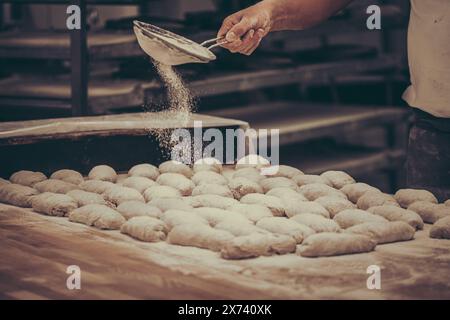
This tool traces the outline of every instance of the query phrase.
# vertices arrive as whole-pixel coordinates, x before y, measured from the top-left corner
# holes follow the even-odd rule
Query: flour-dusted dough
[[[237,212],[221,209],[209,207],[203,207],[201,208],[195,208],[192,212],[204,219],[213,227],[219,223],[223,221],[231,219],[235,222],[245,224],[250,221],[243,215]]]
[[[279,198],[284,201],[286,200],[293,201],[297,202],[308,201],[302,194],[290,188],[282,187],[278,187],[270,190],[265,194],[267,195],[274,196]]]
[[[122,202],[134,200],[136,201],[145,202],[144,197],[136,190],[131,188],[120,186],[115,186],[115,187],[107,190],[103,195],[106,201],[116,206],[120,205]]]
[[[228,232],[223,230],[217,230],[207,225],[201,224],[196,224],[191,224],[177,225],[169,232],[167,240],[169,243],[177,245],[198,247],[215,251],[220,251],[230,241],[235,237]]]
[[[304,185],[312,184],[314,183],[325,184],[331,187],[332,185],[331,181],[324,177],[317,175],[304,174],[300,174],[293,177],[292,180],[300,187]]]
[[[244,196],[251,193],[263,193],[263,190],[261,186],[256,182],[252,180],[242,177],[237,177],[231,179],[228,185],[235,199],[240,199]]]
[[[269,233],[268,231],[257,227],[250,221],[244,222],[242,218],[240,217],[236,219],[232,217],[227,217],[215,225],[214,228],[221,230],[224,230],[229,232],[235,236],[242,236],[249,235],[255,233],[261,233],[265,234]]]
[[[26,186],[32,187],[37,183],[45,180],[48,178],[41,172],[35,172],[26,170],[22,170],[12,174],[9,180],[14,184],[18,184]]]
[[[218,173],[211,171],[201,171],[194,174],[191,179],[197,185],[206,184],[210,184],[227,185],[228,181],[225,177]]]
[[[450,199],[449,199],[444,202],[445,205],[450,207]]]
[[[240,202],[234,199],[213,194],[205,194],[203,195],[194,196],[187,198],[185,198],[191,206],[195,208],[204,207],[210,207],[222,209],[227,209],[232,206]]]
[[[364,223],[369,222],[388,222],[388,220],[380,216],[358,209],[348,209],[342,211],[335,216],[334,216],[333,220],[337,222],[341,228],[345,229],[351,227],[355,225]]]
[[[346,195],[342,192],[331,187],[325,184],[313,183],[314,184],[303,185],[299,190],[308,200],[313,201],[320,197],[327,196],[333,196],[345,199],[347,199]]]
[[[93,167],[90,171],[87,177],[91,180],[98,180],[103,181],[116,182],[117,178],[117,174],[115,170],[111,167],[107,165],[100,165]]]
[[[341,228],[336,222],[331,219],[323,218],[325,217],[315,214],[305,213],[303,214],[295,215],[290,219],[299,223],[307,226],[312,229],[317,233],[324,232],[340,232]]]
[[[356,182],[350,175],[342,171],[327,171],[323,173],[322,172],[321,176],[326,178],[331,182],[333,187],[337,189],[341,189],[344,186],[348,184],[352,184]]]
[[[355,209],[356,205],[349,201],[340,197],[330,196],[324,196],[317,198],[314,202],[318,203],[324,207],[329,213],[330,217],[332,218],[337,214],[342,211],[348,209]]]
[[[192,211],[193,207],[189,205],[186,201],[179,197],[174,197],[176,198],[155,198],[149,202],[147,203],[150,205],[154,206],[158,208],[163,212],[173,209],[180,210],[188,211]]]
[[[241,203],[248,204],[259,204],[265,206],[270,209],[273,215],[280,217],[285,216],[285,206],[282,200],[276,197],[263,194],[256,193],[248,194],[241,198]]]
[[[181,198],[182,196],[179,190],[169,186],[164,186],[156,185],[151,187],[150,187],[144,191],[144,197],[147,202],[148,202],[154,199],[161,198]]]
[[[225,259],[242,259],[275,254],[283,254],[295,252],[296,248],[296,243],[294,239],[289,236],[270,234],[255,233],[249,235],[236,237],[227,243],[221,251],[221,257]]]
[[[0,185],[5,184],[10,184],[11,182],[5,179],[1,178],[0,179]]]
[[[107,181],[93,180],[88,180],[83,182],[77,187],[85,191],[100,194],[102,194],[108,190],[117,186],[113,183]]]
[[[406,223],[402,221],[395,221],[391,222],[375,222],[359,224],[349,228],[344,231],[348,233],[359,234],[367,236],[374,240],[379,244],[395,242],[412,240],[414,237],[415,229]]]
[[[300,256],[307,257],[335,256],[337,255],[361,253],[373,251],[376,246],[376,241],[366,236],[357,234],[345,233],[320,233],[309,236],[302,245],[298,247],[297,252]]]
[[[36,183],[34,186],[35,189],[42,193],[47,192],[65,194],[72,190],[75,190],[79,188],[78,186],[61,180],[53,179],[49,179]]]
[[[210,226],[209,225],[208,221],[204,218],[193,212],[180,210],[171,209],[164,212],[160,217],[160,218],[166,225],[169,231],[175,226],[182,225],[201,224]]]
[[[178,173],[162,173],[156,180],[160,185],[164,185],[172,187],[180,191],[181,195],[186,196],[187,196],[191,195],[192,191],[195,187],[195,184],[190,180],[183,175]]]
[[[120,229],[121,232],[139,240],[146,242],[153,242],[164,241],[166,238],[167,229],[165,223],[158,219],[148,216],[138,216],[131,218],[122,225]]]
[[[263,218],[267,217],[271,217],[273,216],[270,210],[266,207],[261,205],[253,204],[245,204],[239,203],[237,204],[232,206],[228,209],[231,211],[239,213],[246,217],[249,220],[254,223],[255,223]]]
[[[134,166],[128,171],[128,175],[131,177],[142,177],[147,178],[152,180],[156,180],[160,173],[157,167],[154,166],[150,164],[144,163],[142,164],[138,164]]]
[[[286,200],[285,199],[284,203],[286,211],[286,215],[290,218],[298,214],[308,213],[322,216],[326,218],[330,218],[330,215],[328,211],[323,206],[318,203],[311,201],[307,201],[293,202]]]
[[[234,198],[233,194],[229,187],[225,185],[204,183],[206,184],[201,184],[196,186],[192,191],[192,196],[207,194],[213,194],[218,195],[224,197]]]
[[[446,216],[446,217],[440,219],[436,221],[430,230],[429,235],[431,238],[444,239],[450,239],[450,216]]]
[[[55,179],[59,180],[76,185],[78,185],[84,181],[82,174],[74,170],[66,169],[60,169],[62,170],[55,171],[50,177],[50,179]]]
[[[298,190],[298,188],[297,184],[290,179],[285,177],[271,177],[263,179],[259,182],[263,189],[264,193],[266,193],[272,189],[277,188],[283,187],[285,188],[289,188],[296,191]]]
[[[245,178],[252,181],[259,183],[261,180],[265,179],[265,176],[261,174],[259,170],[254,168],[248,167],[250,168],[242,168],[235,171],[234,172],[232,177],[235,178]]]
[[[271,217],[269,218],[264,218],[258,221],[256,224],[257,227],[264,229],[273,233],[291,236],[297,243],[301,243],[304,239],[315,233],[315,231],[307,226],[300,224],[295,221],[281,217]]]
[[[121,203],[116,209],[124,218],[128,220],[134,217],[142,216],[146,216],[155,218],[159,218],[162,214],[162,211],[158,208],[150,204],[146,204],[142,202],[134,200],[126,201]]]
[[[260,169],[262,174],[266,175],[270,177],[283,177],[291,179],[295,176],[301,174],[303,174],[303,172],[296,168],[290,166],[284,165],[280,165],[278,166],[264,167]]]
[[[245,156],[238,160],[235,166],[236,170],[244,168],[249,168],[249,167],[258,169],[270,166],[270,162],[265,158],[256,154],[250,154],[246,156]]]
[[[193,169],[194,173],[200,172],[203,171],[212,171],[217,173],[221,173],[222,171],[222,164],[218,159],[212,158],[204,158],[197,160],[194,164]]]
[[[120,229],[121,225],[126,221],[124,217],[118,212],[107,206],[98,204],[90,204],[74,210],[69,213],[69,221],[85,224],[89,226],[93,226],[100,229],[108,229],[113,230]]]
[[[357,202],[357,206],[359,209],[366,210],[370,208],[375,206],[388,205],[399,206],[396,200],[390,195],[376,191],[371,190],[373,191],[368,191],[366,192],[359,198]]]
[[[78,206],[75,200],[69,196],[62,194],[53,193],[45,192],[40,194],[33,197],[32,202],[32,207],[35,212],[41,213],[52,216],[57,216],[61,217],[66,216],[73,210],[77,208]]]
[[[160,164],[159,169],[160,173],[177,173],[183,175],[188,178],[191,178],[193,175],[193,171],[190,167],[183,163],[177,161],[171,160],[170,160]]]
[[[39,193],[36,189],[26,186],[18,184],[8,183],[10,184],[4,184],[0,185],[0,202],[6,203],[12,205],[22,207],[31,207],[32,197]]]
[[[120,184],[125,187],[128,187],[136,190],[140,192],[140,193],[144,193],[144,191],[150,187],[157,185],[158,185],[156,182],[148,178],[139,176],[132,176],[124,179]]]
[[[415,212],[420,215],[422,219],[425,223],[429,223],[433,224],[440,219],[450,215],[450,207],[443,204],[437,204],[431,203],[427,201],[418,201],[411,204],[407,209]]]
[[[348,184],[344,186],[340,189],[347,197],[350,201],[356,204],[360,197],[369,191],[381,192],[379,189],[369,185],[365,183],[359,183]]]
[[[99,194],[82,190],[71,190],[65,195],[67,195],[74,199],[77,203],[79,207],[89,204],[100,204],[107,205],[107,203],[105,199]]]
[[[426,190],[412,189],[399,189],[394,195],[395,200],[396,200],[401,207],[406,208],[413,203],[419,201],[424,201],[437,204],[439,202],[438,201],[434,195],[430,192]]]
[[[383,217],[389,221],[403,221],[411,226],[415,229],[423,229],[424,224],[422,218],[415,212],[411,210],[404,209],[396,206],[384,205],[386,206],[379,206],[371,207],[368,211],[372,213]]]

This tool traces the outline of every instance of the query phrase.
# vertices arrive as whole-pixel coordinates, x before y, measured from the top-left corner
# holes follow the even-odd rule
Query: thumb
[[[230,42],[232,42],[238,40],[244,35],[252,28],[251,24],[249,20],[245,18],[242,18],[241,20],[230,29],[226,35],[226,40]]]

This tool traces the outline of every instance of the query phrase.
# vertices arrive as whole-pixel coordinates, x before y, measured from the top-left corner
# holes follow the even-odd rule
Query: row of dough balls
[[[122,218],[113,210],[103,204],[89,205],[69,215],[71,220],[103,228],[115,229],[121,226],[124,233],[130,233],[141,240],[148,241],[162,240],[169,230],[169,243],[199,246],[215,250],[222,247],[222,255],[229,258],[254,256],[264,254],[292,252],[297,244],[313,233],[318,233],[300,246],[302,255],[329,255],[356,252],[360,250],[372,250],[372,242],[350,241],[348,235],[338,234],[327,234],[331,231],[336,232],[341,225],[354,233],[377,235],[379,242],[388,242],[411,239],[415,230],[400,222],[387,224],[385,220],[361,210],[348,209],[333,216],[340,226],[330,219],[325,210],[311,213],[311,205],[318,204],[311,201],[304,201],[306,196],[309,200],[318,200],[329,197],[322,201],[325,205],[333,202],[342,203],[346,198],[335,189],[322,187],[323,185],[334,186],[356,185],[353,179],[344,173],[334,172],[325,173],[322,178],[331,177],[330,181],[321,185],[315,180],[308,184],[302,184],[303,198],[295,191],[296,187],[286,179],[266,179],[259,184],[267,194],[252,193],[243,195],[240,205],[231,199],[215,195],[205,195],[183,198],[186,202],[177,198],[165,199],[154,197],[150,202],[160,210],[166,210],[162,216],[152,205],[152,211],[143,207],[142,196],[135,192],[126,196],[125,188],[111,188],[111,181],[117,181],[117,176],[112,168],[101,166],[92,169],[88,177],[102,180],[82,181],[83,189],[104,194],[97,201],[107,200],[110,205],[116,206],[120,213],[136,211],[141,203],[141,214],[148,210],[149,219],[139,214],[137,218],[128,216],[129,220],[125,224]],[[161,165],[159,169],[160,173],[156,175],[157,168],[150,165],[135,166],[130,170],[129,175],[136,174],[136,170],[142,174],[151,174],[156,181],[166,173],[189,175],[194,178],[189,166],[168,162]],[[383,206],[376,206],[382,215],[387,214],[393,220],[403,220],[401,208],[388,206],[388,212],[384,214]],[[303,174],[293,167],[281,166],[278,174],[284,178],[294,172],[293,178]],[[240,221],[236,215],[233,222],[232,213],[245,210],[257,226],[249,224],[249,219]],[[55,199],[55,195],[46,193],[40,196],[47,204],[53,202],[61,203],[61,199]],[[255,168],[239,168],[233,175],[240,171],[254,176],[257,180],[261,179],[259,172],[257,178],[253,173]],[[284,209],[283,204],[294,198],[299,195],[296,206],[292,203],[293,210]],[[261,202],[270,210],[269,214],[257,220],[258,212],[262,211]],[[192,208],[198,216],[207,216],[206,224],[188,214]],[[208,166],[197,172],[206,171],[221,172],[217,165]],[[420,221],[410,218],[409,224],[416,228],[421,228]],[[78,193],[80,198],[87,197],[87,191],[71,190],[71,194]],[[43,205],[39,209],[39,201],[34,201],[36,210],[53,212]],[[295,211],[295,207],[300,207],[304,204],[310,208],[305,211]],[[269,217],[270,214],[277,216],[287,214],[291,219]],[[330,245],[330,237],[335,240],[331,241],[336,247],[327,248],[327,245],[316,245],[321,243]],[[62,215],[66,209],[54,210],[54,215]],[[351,188],[348,192],[356,203],[358,196],[353,195]],[[193,179],[197,184],[202,185],[201,179]],[[182,193],[185,183],[181,183],[180,189]],[[174,211],[170,208],[187,210],[185,211]],[[323,195],[324,189],[332,194]],[[133,210],[127,209],[127,205],[136,208]],[[218,207],[193,209],[193,207],[205,207]],[[229,235],[237,237],[231,241]],[[141,192],[148,191],[141,186]],[[172,223],[173,219],[182,223]],[[341,176],[345,179],[337,179],[336,176]],[[231,211],[225,211],[234,205]],[[300,228],[299,224],[309,228]],[[273,232],[268,234],[262,230]],[[216,183],[220,181],[216,176]],[[165,183],[164,178],[159,181]],[[363,246],[357,245],[365,242]],[[189,227],[195,224],[195,228]],[[231,243],[225,247],[225,243]]]

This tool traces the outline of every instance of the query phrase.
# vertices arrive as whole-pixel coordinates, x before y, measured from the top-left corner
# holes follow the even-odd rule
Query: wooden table
[[[50,217],[37,214],[30,210],[0,204],[0,298],[13,299],[232,299],[442,299],[450,299],[450,241],[432,239],[428,237],[429,226],[416,234],[416,240],[378,246],[374,252],[362,254],[323,258],[304,258],[294,254],[237,261],[222,260],[217,253],[202,249],[170,245],[164,242],[151,244],[137,241],[116,231],[104,231],[70,222],[65,218]],[[81,270],[81,290],[67,290],[66,285],[66,268],[70,265],[78,265]],[[370,290],[366,288],[366,270],[369,265],[381,266],[381,290]]]

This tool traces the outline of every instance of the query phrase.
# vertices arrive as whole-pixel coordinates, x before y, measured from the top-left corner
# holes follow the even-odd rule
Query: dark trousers
[[[438,118],[419,110],[415,110],[415,115],[413,124],[410,130],[407,157],[407,187],[412,188],[425,189],[430,191],[438,198],[440,202],[450,199],[450,118]]]

